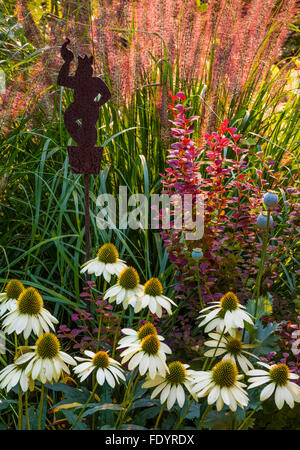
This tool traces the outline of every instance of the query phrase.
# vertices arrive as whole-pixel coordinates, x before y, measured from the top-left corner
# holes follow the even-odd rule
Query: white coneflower
[[[17,365],[15,362],[20,356],[32,351],[30,347],[22,346],[24,347],[19,347],[17,351],[14,359],[14,363],[7,366],[0,372],[0,389],[6,389],[7,392],[11,390],[15,385],[19,384],[23,392],[25,392],[29,390],[32,391],[34,390],[34,382],[30,376],[25,373],[26,364],[21,364]]]
[[[73,370],[80,378],[81,382],[87,378],[95,369],[96,373],[96,379],[99,385],[103,385],[105,381],[113,388],[115,387],[116,383],[119,384],[121,380],[126,381],[120,363],[113,359],[114,358],[109,357],[108,353],[104,351],[100,351],[96,353],[85,349],[84,354],[88,357],[84,358],[80,357],[76,357],[74,358],[82,363],[75,367]]]
[[[144,375],[148,370],[149,376],[152,380],[154,378],[158,372],[161,376],[165,376],[165,373],[168,372],[168,368],[166,364],[166,354],[172,354],[171,350],[165,343],[161,342],[155,334],[149,334],[141,340],[141,342],[132,344],[125,350],[121,354],[123,364],[129,361],[128,366],[129,370],[134,370],[137,366],[141,375]]]
[[[194,379],[195,383],[193,387],[193,392],[199,397],[203,397],[207,396],[208,405],[215,403],[218,411],[219,411],[223,408],[224,404],[228,405],[231,411],[236,411],[238,405],[242,408],[248,404],[248,398],[247,394],[243,389],[246,385],[238,381],[243,375],[238,375],[238,371],[236,366],[232,360],[224,360],[219,362],[209,371],[204,372],[202,371],[197,372]]]
[[[95,276],[99,276],[103,275],[104,279],[109,283],[112,275],[119,275],[120,273],[126,266],[125,262],[119,258],[119,254],[114,244],[108,243],[102,246],[97,253],[97,257],[85,263],[82,268],[80,272],[85,274],[86,270],[89,274],[95,274]]]
[[[202,309],[201,314],[198,319],[204,318],[199,325],[200,326],[206,325],[205,332],[212,331],[215,327],[218,332],[230,333],[229,334],[235,337],[235,328],[244,328],[244,321],[253,324],[253,322],[249,314],[245,311],[245,307],[239,303],[237,296],[233,292],[228,292],[217,302],[212,302],[212,306]]]
[[[248,379],[249,383],[248,389],[250,389],[268,383],[261,392],[259,400],[264,401],[270,397],[274,393],[275,403],[278,409],[282,408],[285,401],[292,409],[294,406],[294,402],[300,402],[300,386],[289,380],[295,380],[299,378],[298,375],[290,372],[288,366],[285,364],[277,364],[271,366],[262,362],[257,363],[262,365],[266,370],[258,369],[251,370],[246,374],[251,377]]]
[[[241,341],[242,336],[240,332],[237,332],[235,337],[230,336],[226,336],[218,333],[209,333],[209,337],[213,340],[206,341],[205,345],[212,348],[204,353],[204,356],[213,357],[224,355],[222,359],[231,359],[234,363],[239,365],[244,373],[247,373],[249,369],[254,369],[253,365],[245,355],[246,354],[252,357],[259,359],[257,356],[247,351],[246,349],[254,348],[257,345],[253,344],[246,344]]]
[[[53,381],[58,382],[64,371],[69,375],[70,375],[69,367],[65,364],[76,365],[76,361],[71,356],[60,350],[60,343],[56,336],[50,332],[46,332],[37,339],[35,346],[30,346],[31,352],[27,352],[26,354],[20,356],[15,362],[14,364],[24,366],[26,363],[25,374],[29,376],[34,380],[37,380],[44,384]]]
[[[127,267],[119,274],[117,284],[111,287],[105,292],[104,299],[108,299],[109,303],[116,302],[117,305],[122,304],[124,310],[128,309],[128,305],[130,305],[134,308],[135,312],[139,312],[141,309],[141,301],[139,300],[139,296],[142,292],[143,287],[140,283],[140,279],[138,274],[135,268],[131,267]]]
[[[172,314],[171,305],[177,306],[175,302],[169,298],[163,295],[163,288],[161,283],[158,278],[152,278],[147,281],[143,287],[143,291],[139,297],[139,299],[141,302],[141,309],[148,307],[152,314],[156,314],[160,319],[162,315],[162,308],[164,308],[170,316]]]
[[[157,334],[157,330],[153,324],[149,322],[146,322],[145,324],[140,327],[138,331],[129,328],[125,328],[121,330],[124,335],[125,333],[125,337],[121,338],[119,342],[118,341],[118,345],[117,349],[125,348],[129,348],[133,345],[139,345],[144,337],[151,335],[155,335],[160,341],[164,341],[164,337]]]
[[[39,337],[44,331],[49,332],[50,329],[54,330],[53,323],[57,324],[58,320],[47,311],[43,306],[43,300],[36,288],[30,287],[21,292],[15,307],[12,311],[6,314],[3,323],[3,328],[5,333],[10,334],[14,332],[17,334],[23,333],[25,339],[28,338],[32,331]]]
[[[150,397],[153,398],[160,394],[160,400],[161,404],[167,403],[167,409],[170,410],[177,400],[178,405],[182,408],[185,401],[185,396],[184,387],[188,392],[188,393],[193,395],[194,399],[197,400],[196,396],[192,391],[192,387],[195,371],[188,369],[189,365],[183,364],[177,360],[168,365],[169,372],[164,377],[157,374],[154,379],[147,378],[146,382],[142,386],[142,388],[151,388],[155,387]]]
[[[16,306],[17,300],[19,296],[24,290],[25,289],[23,285],[19,280],[13,279],[8,282],[4,293],[0,293],[0,317],[8,311],[9,311],[13,310]]]

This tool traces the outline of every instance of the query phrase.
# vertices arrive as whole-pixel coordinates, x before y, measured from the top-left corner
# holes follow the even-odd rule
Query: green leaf
[[[268,353],[277,349],[278,351],[278,347],[277,343],[280,337],[275,335],[274,334],[278,327],[278,323],[268,323],[265,327],[259,320],[256,324],[257,330],[255,335],[257,346],[253,349],[253,353],[257,355],[264,355]]]
[[[159,400],[151,400],[147,398],[144,398],[134,401],[129,410],[138,408],[142,408],[156,406],[160,404]]]
[[[15,404],[19,403],[15,400],[11,400],[7,399],[3,400],[1,398],[0,403],[0,410],[2,410],[7,409],[10,405],[11,404]]]
[[[125,430],[147,430],[147,428],[145,428],[145,427],[134,424],[123,424],[120,428],[120,429]]]
[[[82,418],[83,417],[96,413],[95,412],[107,410],[124,410],[124,409],[121,405],[117,404],[110,403],[106,403],[106,404],[99,405],[99,404],[88,409],[82,414]],[[91,404],[89,406],[93,405],[95,404]]]
[[[77,414],[69,410],[62,410],[62,412],[65,417],[70,425],[72,425],[75,421],[77,417]],[[83,422],[80,420],[79,420],[73,429],[76,430],[88,430],[88,426]]]
[[[200,418],[200,405],[195,401],[194,400],[185,418],[188,419]]]
[[[76,388],[67,385],[63,383],[55,383],[51,384],[46,384],[45,386],[49,389],[55,391],[62,392],[65,394],[65,398],[53,406],[53,409],[58,406],[66,404],[79,403],[84,404],[87,400],[90,394],[88,390],[84,387],[80,390]]]
[[[143,410],[138,413],[135,418],[135,422],[139,425],[146,425],[148,419],[152,419],[158,415],[160,411],[161,407],[162,406],[155,406]]]

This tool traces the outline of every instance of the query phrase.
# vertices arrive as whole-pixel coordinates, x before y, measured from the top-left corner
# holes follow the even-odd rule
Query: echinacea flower
[[[264,196],[263,201],[267,208],[271,208],[277,206],[278,202],[278,196],[276,192],[274,191],[268,191]]]
[[[242,408],[248,404],[248,397],[246,391],[243,389],[246,385],[238,381],[243,376],[238,374],[238,368],[231,359],[218,362],[212,369],[211,371],[198,371],[194,377],[195,384],[193,387],[193,391],[199,398],[207,396],[207,401],[208,405],[216,404],[217,411],[221,410],[225,403],[234,413],[239,405]]]
[[[66,353],[60,350],[60,343],[56,336],[50,332],[46,332],[37,339],[35,346],[30,346],[31,351],[20,356],[15,362],[16,365],[25,367],[25,375],[30,376],[33,380],[37,380],[44,384],[53,381],[58,382],[64,371],[70,376],[69,368],[66,364],[76,365],[76,361]]]
[[[168,368],[166,364],[166,354],[172,354],[171,350],[165,343],[161,342],[156,334],[149,334],[139,342],[128,345],[128,348],[121,353],[122,361],[122,365],[129,361],[128,368],[131,371],[138,367],[141,375],[145,375],[147,371],[151,379],[155,378],[155,377],[158,372],[161,376],[165,376],[165,373],[168,372]]]
[[[15,385],[19,384],[23,392],[27,392],[28,390],[33,391],[34,389],[34,382],[30,376],[25,373],[26,364],[16,364],[15,362],[20,356],[33,351],[30,347],[22,346],[24,347],[19,347],[17,351],[14,359],[14,363],[10,364],[0,371],[0,389],[6,389],[7,392],[11,390]]]
[[[245,355],[245,354],[258,359],[257,356],[247,351],[246,349],[254,348],[256,344],[246,344],[241,341],[241,333],[237,332],[235,337],[230,336],[226,336],[218,333],[209,333],[209,337],[213,340],[206,341],[205,345],[212,348],[204,353],[204,356],[211,357],[216,357],[224,355],[222,359],[231,359],[234,363],[239,365],[244,373],[248,372],[249,369],[254,369],[253,365]]]
[[[209,332],[215,328],[219,332],[228,333],[234,337],[236,333],[235,328],[244,328],[244,322],[248,322],[250,324],[254,324],[249,314],[245,311],[245,307],[239,303],[237,296],[233,292],[228,292],[217,302],[211,302],[213,306],[209,306],[201,310],[201,315],[197,318],[204,319],[200,322],[199,327],[206,325],[205,332]]]
[[[181,409],[183,407],[185,400],[185,392],[184,388],[197,400],[196,396],[192,392],[192,384],[195,371],[188,369],[189,365],[180,363],[179,361],[173,361],[168,366],[169,372],[164,376],[157,374],[154,379],[150,379],[148,375],[146,382],[142,386],[142,388],[155,388],[150,396],[153,398],[160,394],[160,400],[161,404],[167,403],[167,409],[170,410],[176,401]]]
[[[249,383],[248,389],[254,388],[263,384],[268,383],[263,389],[260,394],[260,400],[264,401],[270,397],[274,393],[275,403],[278,409],[282,408],[285,401],[292,409],[294,406],[294,402],[300,402],[300,386],[289,380],[296,380],[300,377],[296,374],[291,372],[286,364],[277,364],[271,366],[262,362],[257,362],[265,369],[257,369],[251,370],[246,374],[251,377],[248,379]]]
[[[267,213],[263,212],[257,217],[257,226],[261,229],[266,230],[267,228],[267,221],[268,223]],[[273,224],[273,219],[271,215],[269,218],[269,229]]]
[[[125,348],[129,348],[133,345],[139,345],[146,336],[152,335],[156,336],[160,341],[164,341],[164,337],[157,334],[157,330],[155,326],[150,322],[146,322],[145,324],[140,327],[138,331],[129,328],[125,328],[120,331],[126,336],[119,340],[117,349]]]
[[[105,381],[113,388],[115,387],[116,383],[119,384],[121,380],[125,381],[125,378],[120,363],[115,360],[109,356],[107,352],[103,351],[99,351],[96,353],[85,349],[84,353],[86,356],[86,358],[79,357],[75,357],[76,360],[82,362],[72,370],[80,377],[81,382],[85,380],[95,369],[96,373],[96,379],[99,385],[103,385]]]
[[[172,314],[171,305],[177,306],[176,303],[169,298],[163,295],[163,288],[161,283],[159,279],[155,278],[151,278],[151,279],[147,281],[143,287],[143,292],[139,296],[140,305],[140,309],[148,307],[152,314],[156,314],[160,319],[162,315],[162,308],[166,309],[166,310],[170,316]]]
[[[10,334],[14,332],[17,334],[23,333],[25,339],[28,338],[32,331],[39,337],[44,331],[49,332],[50,328],[54,330],[53,323],[57,324],[58,320],[47,311],[43,306],[43,300],[37,289],[30,287],[23,290],[18,298],[15,308],[4,316],[3,327],[5,333]]]
[[[123,271],[119,274],[117,284],[111,287],[105,292],[104,299],[108,299],[109,303],[116,302],[117,305],[122,304],[124,310],[126,310],[130,304],[134,308],[135,312],[139,312],[141,308],[141,301],[139,301],[139,296],[142,292],[143,288],[140,283],[140,279],[138,274],[135,268],[131,267],[127,267],[122,270]]]
[[[119,259],[119,254],[114,244],[108,243],[102,246],[97,253],[97,257],[85,263],[82,268],[80,272],[85,274],[86,270],[89,274],[95,274],[95,276],[99,276],[103,275],[104,279],[109,283],[112,275],[119,275],[122,270],[127,266],[124,261]]]
[[[14,309],[17,303],[17,300],[19,296],[24,290],[25,289],[23,285],[19,280],[13,279],[8,282],[8,283],[5,289],[5,292],[0,294],[0,317],[4,315],[7,311],[10,311]]]

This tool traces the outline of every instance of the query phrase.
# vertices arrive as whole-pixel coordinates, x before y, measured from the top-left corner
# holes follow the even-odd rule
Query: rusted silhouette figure
[[[61,49],[61,55],[65,62],[60,69],[58,77],[58,85],[73,89],[74,91],[74,101],[66,110],[64,114],[64,123],[69,133],[78,145],[78,147],[73,146],[68,148],[70,162],[73,173],[97,174],[100,170],[101,159],[102,155],[102,147],[94,147],[97,140],[97,132],[96,123],[98,119],[100,106],[107,102],[111,96],[109,89],[105,82],[98,77],[92,77],[93,71],[92,65],[93,61],[93,56],[88,57],[87,54],[83,57],[78,56],[78,65],[74,76],[69,76],[70,64],[74,57],[73,53],[67,47],[70,42],[67,38]],[[100,99],[98,102],[96,98],[100,93]],[[81,124],[77,122],[81,120]]]

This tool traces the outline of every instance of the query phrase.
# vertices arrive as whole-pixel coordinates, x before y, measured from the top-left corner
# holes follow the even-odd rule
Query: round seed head
[[[237,379],[238,371],[236,365],[230,360],[224,360],[219,362],[213,367],[212,372],[212,377],[215,384],[221,387],[233,387]]]
[[[139,275],[138,274],[135,268],[131,267],[127,267],[123,269],[118,278],[118,281],[119,285],[123,287],[124,289],[131,290],[135,289],[138,285],[140,281]]]
[[[146,282],[144,286],[144,293],[147,295],[154,296],[152,297],[161,296],[163,292],[163,288],[161,283],[159,279],[157,278],[152,278]]]
[[[229,291],[222,297],[220,301],[220,305],[224,312],[225,311],[232,311],[238,309],[239,303],[239,301],[237,297],[234,293]]]
[[[23,290],[18,299],[18,308],[21,314],[34,315],[38,314],[42,309],[43,307],[43,301],[41,296],[35,288],[31,287]]]
[[[138,339],[142,340],[144,338],[147,336],[152,335],[157,335],[157,331],[155,327],[152,323],[148,322],[147,321],[138,331]]]
[[[97,257],[100,262],[102,262],[106,264],[112,264],[116,263],[119,257],[119,254],[114,244],[110,243],[107,243],[102,246],[99,250],[97,254]]]
[[[160,342],[156,336],[154,335],[150,335],[143,338],[142,343],[142,350],[149,355],[156,355],[159,350],[160,346]]]
[[[263,201],[265,205],[269,208],[277,206],[279,200],[278,197],[277,193],[274,191],[268,191],[264,196]]]
[[[242,349],[242,344],[240,340],[239,339],[229,338],[228,337],[228,341],[226,343],[226,350],[232,355],[238,355],[241,353]]]
[[[94,366],[98,369],[100,368],[103,369],[107,368],[110,365],[108,353],[104,351],[100,351],[96,353],[92,361]]]
[[[287,365],[285,364],[278,364],[271,368],[269,373],[270,377],[275,384],[276,382],[276,385],[283,386],[288,382],[289,376],[289,369]]]
[[[184,382],[186,378],[186,370],[182,363],[178,361],[173,361],[175,362],[170,363],[168,367],[170,372],[166,374],[166,379],[169,383],[176,384],[180,384]]]
[[[36,351],[40,358],[44,359],[48,358],[51,359],[56,357],[57,356],[60,349],[60,345],[59,341],[56,336],[52,333],[51,332],[47,332],[40,336],[36,342]]]
[[[268,220],[267,217],[267,213],[263,212],[257,217],[257,226],[261,229],[266,230],[267,228],[267,224]],[[272,216],[270,216],[269,221],[269,229],[273,224],[273,220]]]
[[[18,299],[19,296],[22,292],[25,289],[23,285],[19,280],[13,279],[9,281],[5,289],[6,294],[8,299]]]

